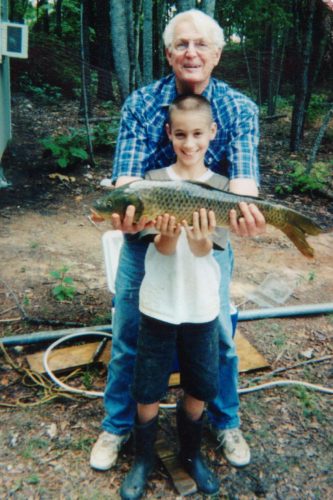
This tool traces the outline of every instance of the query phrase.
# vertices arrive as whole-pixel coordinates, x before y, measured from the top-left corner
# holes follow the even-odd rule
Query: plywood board
[[[265,368],[270,367],[268,362],[261,353],[259,353],[255,347],[238,331],[235,336],[235,343],[237,352],[239,359],[239,372],[245,372]]]
[[[55,372],[60,370],[64,370],[69,368],[73,368],[89,364],[92,362],[94,355],[100,344],[100,342],[89,343],[56,349],[51,352],[48,359],[48,364],[50,369]],[[45,372],[43,364],[43,358],[44,352],[38,352],[27,356],[27,360],[31,369],[39,373]],[[111,341],[108,341],[98,360],[104,363],[108,363],[110,357]]]
[[[101,342],[94,342],[85,344],[56,349],[50,353],[48,360],[49,367],[53,372],[86,365],[92,362],[94,355]],[[237,332],[235,339],[236,348],[239,358],[239,366],[240,372],[244,372],[264,368],[269,366],[269,364],[262,354],[259,353],[241,333]],[[28,363],[31,369],[39,373],[45,372],[43,364],[43,352],[38,352],[27,356]],[[104,349],[99,358],[99,361],[108,364],[110,357],[111,341],[108,341]],[[179,385],[179,374],[176,373],[171,375],[169,383],[170,386]]]

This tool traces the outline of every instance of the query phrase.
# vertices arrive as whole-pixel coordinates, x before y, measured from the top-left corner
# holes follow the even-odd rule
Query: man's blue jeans
[[[136,410],[136,404],[130,393],[132,383],[138,333],[139,318],[138,301],[140,285],[144,274],[144,260],[148,244],[126,236],[120,256],[116,280],[116,295],[115,312],[112,323],[113,327],[112,358],[109,367],[104,399],[106,415],[102,424],[103,430],[119,435],[127,434],[133,427]],[[215,427],[224,429],[239,427],[238,411],[239,401],[237,390],[238,380],[238,361],[232,336],[232,326],[230,312],[229,288],[233,265],[233,253],[230,245],[223,251],[215,251],[214,254],[221,268],[221,281],[220,292],[221,310],[219,318],[220,357],[219,376],[220,395],[209,404],[207,412],[210,421]]]

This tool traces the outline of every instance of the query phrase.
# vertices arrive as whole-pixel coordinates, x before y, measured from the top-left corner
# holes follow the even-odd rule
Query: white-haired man
[[[213,19],[200,11],[193,9],[176,15],[168,24],[163,35],[167,59],[173,70],[172,74],[133,93],[124,104],[113,169],[113,180],[117,186],[142,177],[149,170],[165,167],[174,163],[175,155],[165,130],[168,107],[177,95],[190,93],[201,94],[209,100],[217,127],[217,133],[205,156],[205,164],[214,171],[228,175],[230,182],[230,191],[240,194],[258,196],[258,162],[257,158],[258,132],[258,116],[257,109],[253,102],[221,81],[211,77],[212,72],[219,61],[224,44],[223,31]],[[138,234],[147,224],[145,218],[134,224],[134,206],[129,206],[123,221],[117,215],[113,215],[113,227],[125,232],[125,241],[121,253],[116,282],[116,312],[113,321],[113,335],[112,358],[109,368],[104,400],[106,415],[102,424],[103,430],[93,448],[90,459],[91,466],[99,470],[107,470],[115,464],[120,447],[128,438],[134,423],[135,403],[130,394],[136,350],[139,317],[138,306],[138,294],[144,271],[144,258],[148,244],[138,238]],[[228,461],[235,466],[244,466],[250,462],[250,450],[239,428],[239,402],[237,390],[238,372],[238,361],[232,337],[232,328],[229,307],[229,287],[233,264],[233,253],[229,242],[223,252],[216,252],[216,258],[221,268],[220,311],[220,343],[219,396],[207,407],[207,413],[212,429]],[[230,229],[239,236],[255,236],[266,230],[264,217],[255,205],[242,203],[240,207],[243,216],[238,219],[234,210],[230,214]]]

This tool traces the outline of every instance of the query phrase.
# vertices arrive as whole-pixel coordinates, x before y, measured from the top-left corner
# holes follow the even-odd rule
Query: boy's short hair
[[[208,118],[210,122],[213,122],[213,118],[211,106],[208,100],[204,96],[196,94],[186,94],[177,97],[169,106],[168,111],[168,123],[171,124],[172,120],[172,113],[177,110],[182,111],[198,111],[206,113]]]

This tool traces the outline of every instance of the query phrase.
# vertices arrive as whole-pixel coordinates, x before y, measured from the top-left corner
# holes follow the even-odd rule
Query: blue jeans
[[[106,415],[102,423],[103,429],[111,433],[122,435],[128,433],[133,427],[136,410],[136,404],[130,393],[132,384],[140,316],[138,305],[139,289],[144,273],[144,260],[148,244],[127,236],[122,247],[116,279],[116,306],[112,324],[113,328],[112,357],[109,366],[104,398],[104,403]],[[239,419],[238,415],[239,401],[237,390],[238,382],[238,361],[232,336],[232,326],[229,307],[229,288],[233,265],[233,253],[230,245],[223,251],[214,252],[217,261],[221,269],[219,332],[220,355],[219,372],[219,394],[208,406],[207,412],[209,419],[214,426],[222,429],[239,427]]]

